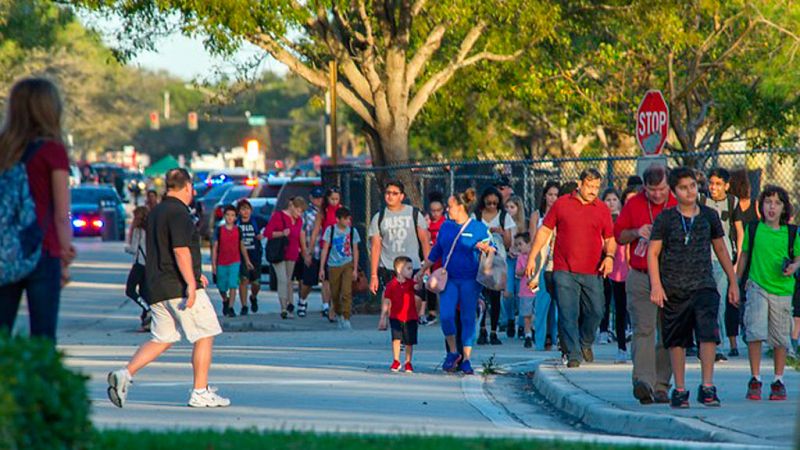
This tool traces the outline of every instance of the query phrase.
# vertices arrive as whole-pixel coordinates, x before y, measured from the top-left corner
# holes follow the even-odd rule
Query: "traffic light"
[[[196,112],[189,112],[187,118],[187,125],[189,130],[194,131],[198,129],[198,116]]]
[[[154,111],[149,114],[149,125],[151,130],[159,130],[160,128],[160,122],[159,115],[158,111]]]

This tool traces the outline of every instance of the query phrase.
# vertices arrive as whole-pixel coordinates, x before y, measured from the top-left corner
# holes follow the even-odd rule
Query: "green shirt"
[[[777,230],[770,227],[764,223],[760,223],[756,231],[754,252],[750,253],[750,266],[749,279],[756,283],[770,294],[781,296],[792,296],[794,292],[795,281],[793,277],[784,276],[782,272],[783,259],[788,258],[788,227],[784,224]],[[749,231],[746,231],[744,237],[742,250],[745,254],[750,252]],[[800,239],[796,239],[794,243],[794,255],[800,255]]]

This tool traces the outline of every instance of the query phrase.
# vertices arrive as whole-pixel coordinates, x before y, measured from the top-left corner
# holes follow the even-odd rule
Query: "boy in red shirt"
[[[411,363],[413,352],[413,346],[417,344],[418,316],[415,295],[415,288],[413,278],[413,264],[410,258],[403,256],[398,256],[393,263],[396,276],[387,285],[384,291],[382,311],[378,328],[383,331],[387,329],[386,320],[388,316],[392,331],[392,341],[393,361],[390,368],[392,372],[399,372],[401,364],[399,360],[401,342],[405,347],[406,356],[404,369],[406,373],[413,373],[413,367]]]
[[[250,260],[246,249],[242,241],[241,231],[236,224],[237,214],[236,209],[231,205],[227,205],[224,211],[224,224],[218,227],[215,231],[214,241],[212,247],[212,272],[223,300],[223,316],[235,317],[234,305],[236,297],[236,292],[239,286],[239,273],[242,256],[248,270],[253,270],[253,265]]]

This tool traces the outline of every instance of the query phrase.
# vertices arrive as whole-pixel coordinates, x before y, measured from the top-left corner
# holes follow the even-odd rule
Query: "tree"
[[[549,34],[551,29],[549,18],[552,12],[546,1],[528,0],[509,0],[428,2],[424,0],[375,1],[371,0],[300,1],[296,0],[205,2],[185,0],[160,0],[153,2],[131,2],[115,0],[74,0],[74,4],[112,13],[120,12],[126,21],[124,34],[134,49],[145,45],[155,26],[167,27],[169,14],[180,14],[182,31],[189,33],[203,32],[212,51],[226,52],[243,40],[254,43],[314,86],[325,88],[328,83],[328,62],[337,60],[339,69],[338,96],[361,118],[376,166],[407,160],[409,130],[427,102],[461,70],[485,61],[499,62],[513,60],[526,48]]]

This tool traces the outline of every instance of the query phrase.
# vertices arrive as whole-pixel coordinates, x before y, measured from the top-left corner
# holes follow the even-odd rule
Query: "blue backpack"
[[[42,252],[43,232],[38,224],[34,201],[31,194],[25,165],[41,146],[43,141],[33,141],[27,148],[20,161],[9,169],[0,173],[0,186],[4,187],[0,192],[0,286],[14,283],[23,279],[33,271],[38,263]]]

